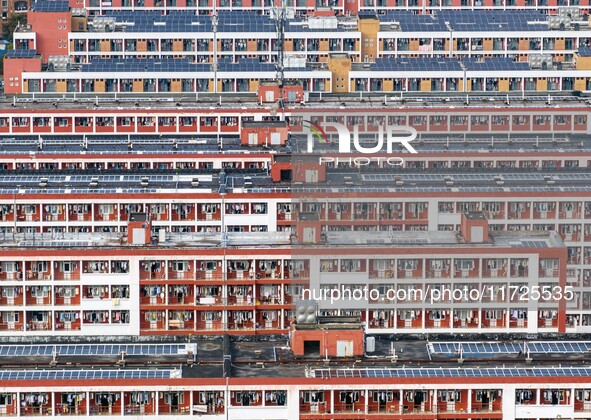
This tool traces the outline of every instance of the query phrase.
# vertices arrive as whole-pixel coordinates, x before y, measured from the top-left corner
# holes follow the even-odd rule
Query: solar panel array
[[[525,350],[524,343],[508,342],[431,342],[428,346],[430,352],[434,354],[457,354],[460,346],[463,354],[505,354],[518,353]],[[527,342],[527,349],[532,353],[586,353],[591,351],[591,341],[560,341],[558,342]]]
[[[33,10],[40,12],[65,12],[69,11],[69,1],[45,0],[38,0],[32,6]]]
[[[309,27],[306,21],[302,19],[287,19],[285,25],[285,33],[296,32],[347,32],[346,28],[340,27],[335,28],[329,25],[325,28],[321,27]]]
[[[91,247],[94,243],[90,241],[22,241],[18,243],[19,247],[44,248],[59,247],[67,248],[78,247]]]
[[[591,341],[561,341],[557,342],[528,342],[527,345],[528,350],[533,353],[586,353],[591,351]]]
[[[467,174],[457,173],[450,174],[362,174],[361,179],[366,182],[386,182],[391,183],[399,179],[410,182],[417,183],[426,183],[431,184],[439,182],[444,182],[446,176],[451,176],[456,183],[460,182],[468,184],[481,184],[484,182],[491,182],[495,181],[494,177],[500,175],[491,173]],[[547,180],[547,175],[539,173],[503,173],[501,177],[506,184],[515,183],[520,185],[540,183],[546,184]],[[582,173],[560,173],[552,176],[553,180],[571,184],[577,183],[588,184],[588,174]]]
[[[82,71],[91,72],[147,72],[151,73],[156,72],[199,72],[203,73],[212,71],[211,64],[195,63],[191,63],[187,58],[179,59],[169,58],[141,59],[135,58],[132,60],[116,59],[95,59],[90,63],[82,66]]]
[[[218,32],[276,32],[275,22],[267,16],[260,15],[254,12],[236,11],[222,11],[218,13]]]
[[[390,368],[378,369],[373,369],[369,368],[363,369],[354,368],[348,369],[317,369],[313,370],[314,377],[319,378],[427,378],[431,379],[436,378],[452,378],[513,377],[587,377],[591,376],[591,367],[568,367],[546,368],[541,367],[521,368],[441,368],[400,368],[394,369]]]
[[[156,370],[94,370],[88,369],[86,370],[42,370],[4,371],[0,371],[0,381],[17,380],[75,380],[136,379],[168,379],[173,377],[177,373],[173,370],[168,369]]]
[[[496,342],[445,342],[434,342],[428,344],[429,351],[434,354],[458,354],[460,347],[464,354],[493,354],[516,353],[523,350],[523,346],[518,343]]]
[[[376,59],[375,63],[371,64],[370,69],[374,71],[448,71],[462,71],[462,68],[458,60],[443,57],[439,58],[422,57],[420,58],[380,58]]]
[[[537,11],[522,10],[516,11],[488,10],[476,10],[472,11],[464,10],[443,10],[438,12],[438,18],[447,22],[455,32],[459,32],[463,31],[467,32],[471,31],[478,32],[505,31],[544,31],[548,30],[548,26],[545,15]]]
[[[462,61],[467,70],[484,71],[510,71],[529,70],[529,64],[526,62],[517,62],[510,58],[506,57],[492,57],[484,60],[480,60],[476,58],[464,58]]]
[[[36,50],[34,49],[15,49],[7,52],[5,56],[7,58],[34,58],[37,54]]]
[[[22,193],[31,194],[86,194],[90,191],[96,192],[97,188],[89,187],[87,188],[49,188],[45,189],[41,188],[24,188],[20,189],[12,188],[0,188],[0,191],[4,194],[18,194]],[[125,194],[154,193],[160,191],[156,188],[123,188],[100,188],[100,193],[111,194]]]
[[[0,357],[37,356],[50,356],[55,352],[60,355],[66,356],[85,356],[89,355],[100,356],[120,355],[122,351],[131,356],[142,355],[169,355],[186,354],[186,344],[80,344],[74,344],[72,345],[4,345],[0,346]]]
[[[197,15],[193,12],[183,11],[172,11],[164,17],[160,11],[109,11],[106,16],[114,17],[117,23],[133,23],[133,25],[125,25],[125,32],[211,32],[213,29],[213,23],[210,16],[201,16]]]
[[[537,241],[527,240],[523,240],[519,242],[511,242],[511,247],[514,248],[548,248],[548,245],[546,241]]]
[[[418,15],[414,14],[409,11],[394,11],[383,15],[379,15],[379,19],[381,23],[392,23],[396,22],[400,25],[400,29],[405,32],[449,32],[444,20],[440,19],[435,19],[430,15]],[[388,30],[387,27],[382,26],[382,29]]]
[[[268,72],[272,72],[276,70],[276,66],[272,63],[264,63],[255,58],[241,58],[237,63],[227,60],[220,60],[218,63],[218,71],[227,72]]]

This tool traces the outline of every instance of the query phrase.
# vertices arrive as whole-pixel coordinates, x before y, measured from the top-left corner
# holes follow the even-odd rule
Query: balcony
[[[22,417],[31,416],[52,416],[52,411],[51,402],[42,404],[41,406],[35,406],[29,405],[21,406],[20,412]],[[25,402],[27,398],[25,394]]]
[[[72,403],[57,403],[55,408],[56,410],[56,415],[63,416],[83,416],[87,414],[86,409],[86,405],[85,401],[79,402],[74,398]],[[56,398],[58,398],[59,394],[60,393],[56,394]]]
[[[90,405],[90,416],[119,416],[121,413],[121,405],[120,400],[112,404],[107,403],[104,405],[98,405],[94,404]]]

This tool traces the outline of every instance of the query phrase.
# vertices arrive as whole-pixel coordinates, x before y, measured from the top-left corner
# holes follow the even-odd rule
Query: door
[[[306,182],[317,183],[318,181],[318,171],[316,170],[306,170],[305,173],[305,180]]]
[[[280,133],[271,133],[271,145],[280,145],[281,143],[281,137]]]
[[[248,141],[249,145],[257,145],[258,143],[258,133],[254,132],[248,134]]]
[[[479,226],[472,226],[471,229],[471,242],[483,242],[484,238],[483,227]]]
[[[305,227],[303,230],[303,234],[304,238],[303,239],[304,243],[312,243],[316,242],[316,229],[311,227]]]
[[[353,354],[353,341],[345,340],[337,340],[337,357],[351,357]]]
[[[132,243],[137,245],[138,244],[145,244],[145,230],[142,228],[133,228],[132,235],[133,233],[133,238]]]

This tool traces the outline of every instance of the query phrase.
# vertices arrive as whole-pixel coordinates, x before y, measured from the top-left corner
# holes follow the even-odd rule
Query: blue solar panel
[[[446,368],[442,367],[437,369],[429,368],[409,368],[359,369],[355,368],[349,369],[316,369],[313,371],[316,378],[430,378],[437,377],[446,378],[463,377],[467,378],[478,377],[581,377],[589,377],[591,374],[591,367],[558,367],[506,368],[502,367],[494,368]]]
[[[69,1],[47,0],[38,0],[32,6],[33,10],[40,12],[65,12],[69,11]]]
[[[211,16],[200,16],[188,11],[171,11],[169,15],[164,15],[160,12],[148,11],[109,11],[105,16],[115,18],[116,22],[121,24],[125,32],[211,32],[213,29],[213,24]]]
[[[447,32],[449,31],[444,20],[436,18],[431,15],[416,15],[409,11],[393,11],[381,16],[380,14],[379,19],[381,23],[392,23],[396,22],[400,25],[400,29],[404,32]]]
[[[85,356],[89,355],[100,356],[104,356],[119,355],[123,352],[130,356],[149,355],[178,355],[187,354],[187,345],[183,344],[143,344],[139,345],[127,344],[99,345],[89,344],[74,344],[70,345],[4,345],[0,346],[0,357],[37,356],[51,356],[55,351],[58,355],[65,356]]]
[[[37,54],[35,49],[14,49],[16,50],[11,50],[6,53],[5,57],[8,58],[34,58]]]
[[[0,371],[0,381],[19,380],[65,380],[126,379],[161,379],[175,377],[175,370],[163,369],[161,370],[46,370],[25,371],[27,370]]]
[[[275,21],[268,16],[258,14],[253,12],[239,11],[221,11],[218,15],[218,32],[275,32]]]
[[[455,32],[468,31],[490,32],[493,31],[547,31],[547,16],[538,11],[521,10],[517,11],[487,10],[477,10],[473,11],[465,10],[444,10],[438,12],[438,18],[448,22]]]
[[[466,356],[473,354],[515,354],[526,350],[532,353],[542,353],[546,354],[557,353],[586,353],[591,351],[591,341],[571,341],[549,342],[539,342],[534,341],[523,343],[491,342],[434,342],[429,344],[429,351],[434,354],[458,354],[461,347],[462,354]]]
[[[529,70],[529,66],[527,62],[519,62],[507,57],[493,57],[482,60],[477,58],[464,58],[462,61],[467,70],[484,71],[516,71]]]
[[[455,59],[442,57],[438,58],[431,58],[423,57],[421,58],[379,58],[369,67],[373,71],[462,71],[462,68],[459,62]]]
[[[82,71],[87,72],[180,72],[208,72],[212,71],[211,64],[203,63],[193,63],[189,60],[185,58],[180,59],[168,58],[140,59],[126,60],[117,58],[111,59],[104,59],[96,58],[90,63],[82,66]]]
[[[270,72],[275,71],[276,67],[273,63],[261,63],[258,59],[254,58],[244,58],[235,63],[229,60],[220,60],[218,63],[218,70],[224,72],[243,72],[247,71],[254,72]]]

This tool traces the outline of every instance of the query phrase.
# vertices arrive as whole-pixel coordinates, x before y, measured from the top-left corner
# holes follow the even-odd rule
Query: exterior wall
[[[581,56],[577,54],[575,57],[576,69],[579,70],[591,70],[591,56]]]
[[[349,74],[351,70],[351,60],[347,56],[337,55],[329,56],[328,67],[332,74],[332,92],[336,93],[349,92]]]
[[[26,14],[28,9],[31,5],[31,0],[7,0],[7,7],[2,9],[3,15],[3,19],[10,20],[13,15],[19,15]]]
[[[320,343],[320,357],[338,357],[337,349],[339,341],[353,341],[352,352],[350,356],[360,356],[364,354],[364,333],[362,329],[352,330],[304,330],[292,329],[291,334],[291,346],[293,353],[297,356],[304,356],[305,341],[316,341]]]
[[[258,145],[272,145],[272,135],[277,133],[280,137],[280,145],[284,145],[287,139],[288,135],[288,130],[287,126],[281,127],[243,127],[240,134],[241,145],[247,145],[251,144],[250,139],[252,135],[256,136]]]
[[[411,419],[453,415],[478,419],[553,418],[559,416],[563,418],[581,419],[588,418],[589,412],[588,405],[574,397],[590,389],[591,385],[587,378],[570,377],[541,377],[534,378],[476,378],[399,378],[394,381],[390,378],[332,378],[328,379],[320,378],[263,378],[257,379],[231,378],[227,381],[218,378],[198,379],[168,379],[168,385],[162,380],[120,380],[84,382],[71,380],[69,384],[63,384],[59,381],[7,381],[2,392],[14,394],[18,402],[28,394],[41,391],[51,396],[51,402],[43,407],[47,416],[62,407],[60,403],[62,393],[80,392],[87,407],[81,406],[78,411],[93,412],[95,416],[97,407],[91,394],[103,392],[116,393],[124,403],[113,407],[112,414],[105,412],[101,414],[101,418],[116,419],[126,414],[129,406],[124,405],[132,392],[145,391],[154,395],[154,404],[148,405],[155,417],[170,420],[189,415],[192,406],[199,406],[199,392],[211,391],[223,396],[223,404],[217,414],[201,414],[202,418],[211,419],[227,418],[239,420],[254,420],[261,417],[292,420],[324,418],[329,412],[331,416],[363,415],[367,418]],[[246,406],[235,405],[235,395],[239,392],[259,392],[263,400],[259,405]],[[164,394],[168,392],[181,392],[185,397],[177,412],[171,413],[169,405],[164,403]],[[459,394],[462,398],[454,405],[462,407],[463,413],[453,413],[454,409],[440,399],[440,394],[449,391]],[[265,392],[282,391],[286,393],[285,406],[273,406],[264,399]],[[558,405],[539,397],[547,390],[560,390],[566,397]],[[358,402],[347,405],[341,402],[341,392],[358,392]],[[392,398],[380,408],[374,399],[374,392],[390,392]],[[424,392],[427,398],[423,403],[416,406],[406,397],[415,391]],[[532,391],[533,400],[522,403],[515,400],[516,391]],[[34,418],[35,414],[27,415],[28,406],[18,407],[16,416],[20,418]],[[478,399],[479,392],[487,392],[492,396],[490,404],[482,404]],[[310,403],[310,393],[321,396],[322,402]],[[65,413],[74,418],[85,417],[89,414]]]
[[[5,92],[11,94],[17,94],[27,90],[27,85],[23,86],[24,82],[22,78],[22,74],[29,71],[36,72],[41,71],[41,58],[35,58],[27,59],[23,58],[5,58],[3,62],[5,86]]]
[[[72,18],[70,12],[36,12],[30,9],[27,16],[27,22],[32,26],[32,30],[36,32],[36,48],[38,53],[42,54],[43,61],[47,63],[47,58],[52,55],[68,55],[68,35],[71,31]]]
[[[378,33],[380,29],[380,21],[377,19],[371,19],[363,17],[364,18],[358,18],[358,27],[361,34],[361,62],[373,62],[378,56]]]
[[[483,234],[483,238],[482,242],[487,242],[489,238],[489,228],[487,219],[481,220],[471,220],[466,217],[465,214],[462,214],[461,219],[461,232],[466,242],[473,242],[472,233],[472,228],[480,228]]]

